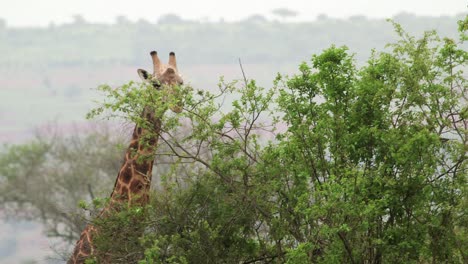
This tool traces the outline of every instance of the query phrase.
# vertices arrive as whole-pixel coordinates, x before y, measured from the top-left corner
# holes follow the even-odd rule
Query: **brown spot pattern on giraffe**
[[[123,183],[128,184],[130,181],[132,177],[132,171],[131,167],[127,164],[125,168],[122,170],[121,174],[120,178],[121,177]]]
[[[123,186],[121,190],[121,196],[123,199],[127,199],[128,197],[128,193],[129,189],[125,186]]]
[[[135,165],[135,169],[137,170],[137,173],[141,173],[146,175],[152,165],[152,162],[147,161],[143,161],[139,162],[137,161]]]
[[[138,140],[135,139],[135,140],[130,143],[129,149],[133,150],[135,151],[139,149],[139,144]]]
[[[129,187],[132,193],[140,193],[144,186],[142,182],[138,181],[133,181],[130,185],[130,187]]]
[[[152,137],[149,139],[149,143],[152,147],[153,146],[157,143],[157,137]]]
[[[91,248],[89,238],[88,236],[87,239],[83,240],[83,243],[81,248],[81,252],[86,255],[89,255],[91,252]]]

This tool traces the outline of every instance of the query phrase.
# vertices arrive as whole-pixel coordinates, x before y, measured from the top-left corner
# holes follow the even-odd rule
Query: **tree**
[[[274,9],[271,11],[274,15],[278,16],[284,20],[290,18],[297,16],[298,12],[287,8],[276,8],[278,9]]]
[[[116,24],[120,26],[127,26],[132,25],[132,23],[126,16],[122,15],[118,15],[115,19]]]
[[[401,41],[389,45],[390,51],[373,53],[365,66],[357,68],[347,48],[332,46],[299,67],[300,73],[289,78],[278,76],[273,89],[266,90],[247,80],[241,86],[221,83],[218,95],[181,86],[180,94],[184,96],[184,111],[180,116],[168,115],[163,118],[164,132],[161,137],[175,160],[162,185],[164,190],[154,194],[154,201],[146,208],[130,208],[96,222],[101,231],[98,246],[116,252],[111,257],[114,263],[186,263],[190,262],[265,263],[404,263],[434,262],[463,263],[467,261],[466,185],[468,166],[468,112],[466,79],[463,74],[468,55],[460,46],[466,38],[468,19],[460,23],[461,42],[438,38],[434,32],[427,32],[418,40],[394,24]],[[98,114],[107,109],[114,109],[121,116],[135,122],[140,122],[138,109],[153,102],[159,114],[173,102],[171,96],[147,87],[130,83],[116,91],[102,86],[109,100],[90,115]],[[220,103],[231,96],[236,98],[229,109],[222,110]],[[161,103],[160,98],[170,99],[167,104]],[[146,230],[137,235],[132,230]],[[282,132],[271,133],[282,126]],[[180,134],[181,127],[189,133]],[[155,155],[169,155],[158,151]]]
[[[243,21],[250,24],[263,24],[269,21],[263,16],[259,14],[254,14],[252,15],[251,15],[244,20]]]
[[[46,133],[38,134],[35,139],[30,142],[19,145],[4,146],[0,154],[0,209],[9,217],[13,218],[34,220],[43,223],[48,236],[61,239],[66,244],[75,243],[89,217],[78,205],[82,201],[91,202],[94,198],[105,197],[110,190],[106,186],[112,186],[120,166],[121,158],[121,152],[118,147],[122,139],[110,133],[110,127],[96,127],[74,129],[75,132],[64,136],[56,127]],[[93,207],[89,207],[90,211],[93,212]]]
[[[82,26],[87,24],[85,23],[87,23],[85,19],[82,15],[78,14],[76,14],[72,16],[73,20],[72,24],[76,26]]]
[[[179,24],[183,24],[184,22],[184,20],[179,16],[175,14],[169,13],[171,14],[165,14],[160,17],[157,22],[159,24]]]

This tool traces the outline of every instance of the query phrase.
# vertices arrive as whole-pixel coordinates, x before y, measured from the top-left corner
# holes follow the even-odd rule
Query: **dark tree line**
[[[242,57],[245,62],[258,63],[297,63],[311,54],[315,53],[332,44],[345,45],[357,53],[358,61],[365,61],[373,47],[380,49],[387,43],[396,39],[389,23],[383,19],[371,19],[361,16],[357,16],[346,19],[335,19],[322,15],[312,22],[290,23],[268,20],[259,15],[237,22],[230,23],[222,22],[202,22],[185,20],[172,13],[161,17],[156,23],[143,20],[132,22],[121,16],[116,18],[116,24],[96,24],[87,22],[83,17],[77,15],[72,23],[59,25],[52,24],[46,28],[9,28],[6,23],[0,23],[0,67],[24,66],[41,67],[76,65],[99,65],[138,64],[144,62],[146,57],[140,50],[151,50],[157,47],[161,50],[176,50],[184,59],[184,63],[194,64],[236,63],[237,57]],[[435,29],[442,34],[453,38],[457,34],[454,25],[463,15],[448,17],[420,17],[403,13],[392,18],[401,24],[410,32],[414,33],[426,30]]]

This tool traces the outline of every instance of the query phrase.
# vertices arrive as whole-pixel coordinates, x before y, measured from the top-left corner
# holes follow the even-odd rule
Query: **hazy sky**
[[[156,21],[159,16],[168,13],[176,13],[184,18],[217,20],[221,17],[228,21],[239,20],[256,13],[268,16],[273,8],[285,7],[299,12],[298,20],[313,20],[317,15],[322,13],[334,17],[347,17],[351,15],[363,14],[369,17],[378,17],[383,18],[390,17],[400,12],[407,12],[419,15],[430,15],[434,16],[451,15],[468,11],[468,0],[235,0],[231,1],[213,0],[113,0],[0,0],[0,18],[5,18],[9,26],[46,26],[52,21],[56,23],[69,22],[74,14],[80,14],[87,20],[93,22],[102,22],[113,23],[117,15],[124,15],[131,20],[142,18],[152,22]]]

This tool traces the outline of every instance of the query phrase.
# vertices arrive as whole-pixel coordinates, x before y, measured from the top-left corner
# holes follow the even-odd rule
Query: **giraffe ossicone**
[[[118,173],[108,205],[102,210],[98,217],[104,217],[113,210],[117,210],[122,203],[144,205],[149,202],[149,194],[152,176],[152,170],[154,163],[154,152],[158,143],[159,134],[161,130],[161,119],[155,116],[153,111],[145,111],[141,115],[148,120],[152,125],[153,129],[150,131],[137,125],[134,128],[131,141],[126,151],[123,163]],[[150,51],[153,64],[153,73],[149,74],[146,70],[138,69],[137,73],[143,81],[152,84],[155,89],[175,89],[176,86],[184,84],[182,78],[178,71],[175,53],[170,51],[168,64],[162,64],[156,51]],[[75,246],[73,254],[67,262],[69,264],[82,264],[95,252],[95,248],[93,244],[93,236],[99,231],[93,224],[87,224]],[[178,113],[183,109],[179,105],[171,106],[172,111]],[[149,160],[147,156],[153,156]],[[145,144],[140,144],[145,140]]]

